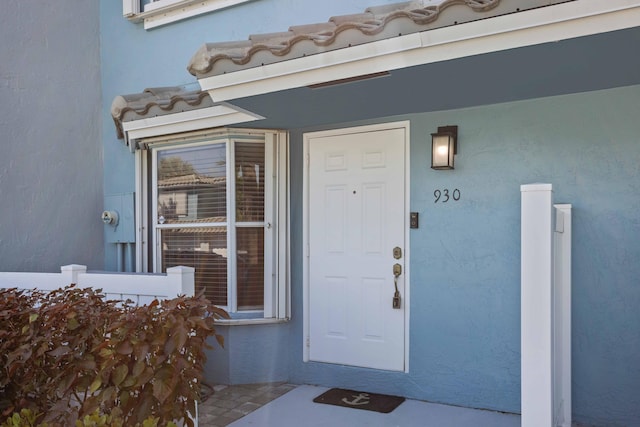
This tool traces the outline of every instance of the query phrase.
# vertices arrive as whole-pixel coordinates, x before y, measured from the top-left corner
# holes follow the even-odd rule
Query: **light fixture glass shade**
[[[432,162],[431,167],[434,169],[454,169],[455,140],[455,136],[453,134],[444,132],[445,133],[438,133],[432,134]]]

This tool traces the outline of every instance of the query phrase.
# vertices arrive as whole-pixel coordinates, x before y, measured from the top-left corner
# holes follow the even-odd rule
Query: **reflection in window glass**
[[[225,144],[217,144],[204,147],[188,148],[161,151],[158,155],[157,181],[158,223],[167,224],[186,222],[226,222],[226,151]]]
[[[264,221],[264,172],[265,168],[264,155],[264,144],[236,142],[235,147],[236,195],[236,221],[241,222]]]

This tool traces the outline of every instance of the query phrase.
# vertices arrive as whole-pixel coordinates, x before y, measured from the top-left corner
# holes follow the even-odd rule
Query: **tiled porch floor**
[[[266,384],[234,385],[232,386],[221,385],[213,386],[214,394],[208,397],[205,401],[198,405],[199,419],[199,427],[221,427],[226,426],[273,400],[294,389],[297,386],[284,383],[270,383]]]
[[[516,415],[442,405],[413,400],[407,400],[391,413],[387,414],[315,403],[313,399],[328,388],[304,385],[300,386],[281,383],[231,386],[215,386],[216,393],[199,406],[199,426],[204,427],[220,427],[229,425],[233,427],[356,427],[360,426],[375,427],[468,427],[520,427],[520,416]]]

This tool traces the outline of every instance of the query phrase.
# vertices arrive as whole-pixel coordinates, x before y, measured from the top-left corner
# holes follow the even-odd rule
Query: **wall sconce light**
[[[457,126],[445,126],[443,127],[438,127],[437,133],[432,133],[432,159],[431,168],[437,170],[454,169],[454,157],[457,151]]]

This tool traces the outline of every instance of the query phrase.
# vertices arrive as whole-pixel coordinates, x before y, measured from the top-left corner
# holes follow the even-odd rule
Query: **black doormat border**
[[[383,413],[389,413],[398,407],[401,403],[405,401],[404,397],[364,392],[353,390],[337,388],[332,388],[313,399],[313,402],[357,409],[373,411]]]

